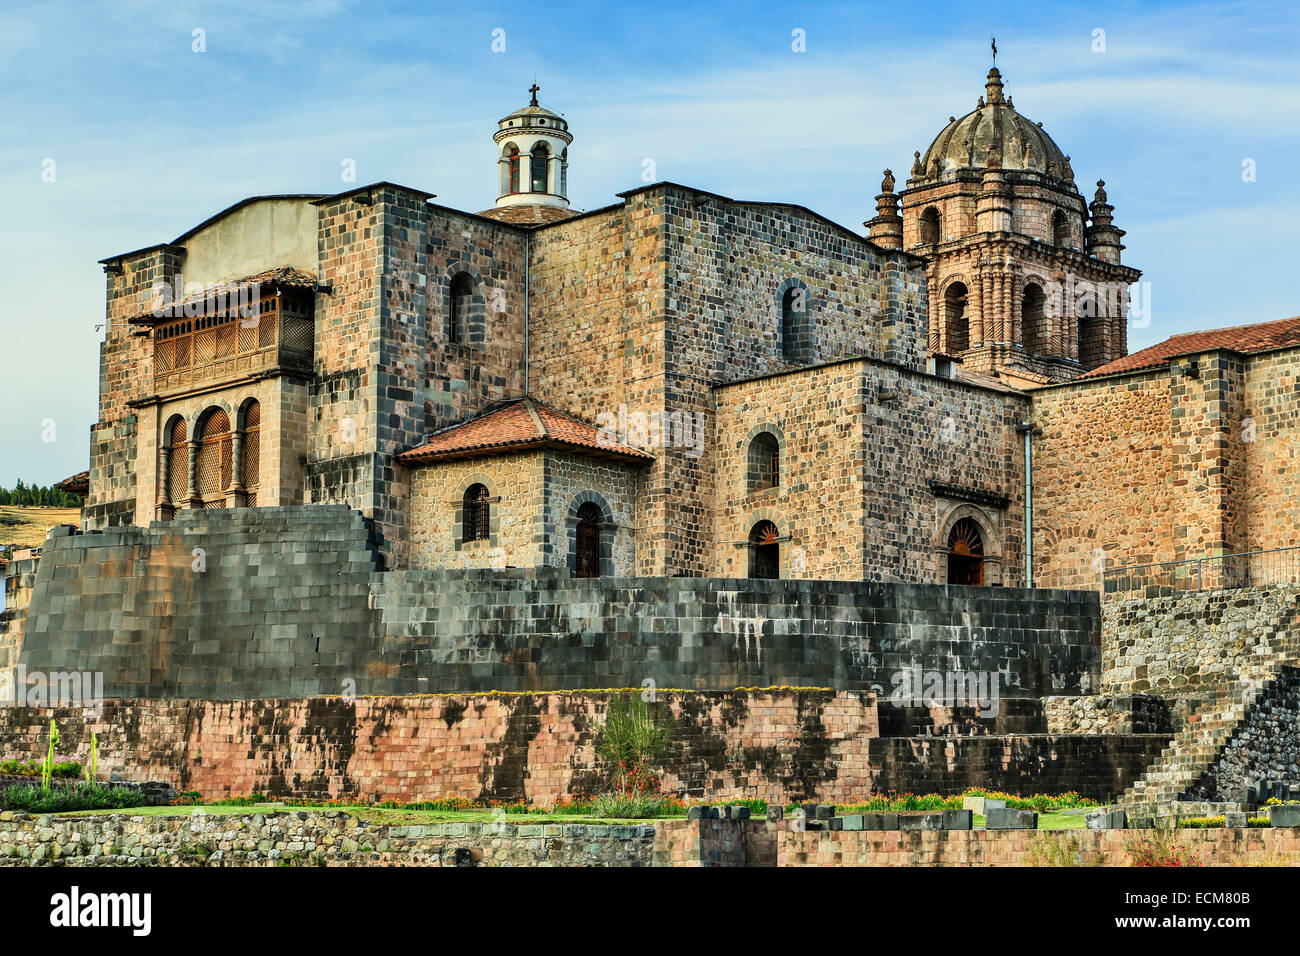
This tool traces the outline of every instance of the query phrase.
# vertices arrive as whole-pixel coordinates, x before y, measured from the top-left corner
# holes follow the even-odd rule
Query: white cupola
[[[568,146],[572,141],[567,122],[563,117],[539,105],[537,97],[540,88],[535,84],[530,88],[531,100],[529,105],[510,114],[500,120],[494,137],[498,150],[499,188],[496,204],[498,208],[519,205],[543,205],[568,209],[567,184]]]

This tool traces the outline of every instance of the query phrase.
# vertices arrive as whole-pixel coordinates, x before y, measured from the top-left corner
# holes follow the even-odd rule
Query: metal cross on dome
[[[996,38],[992,36],[991,40],[991,44],[993,61],[993,65],[996,66],[997,47],[996,46]]]
[[[535,83],[528,89],[531,94],[531,99],[530,106],[538,106],[537,94],[540,90],[540,87]]]

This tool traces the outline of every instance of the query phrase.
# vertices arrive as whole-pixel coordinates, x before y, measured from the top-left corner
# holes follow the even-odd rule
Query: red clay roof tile
[[[1249,354],[1300,345],[1300,316],[1269,322],[1179,334],[1154,345],[1087,372],[1081,378],[1087,379],[1114,374],[1151,369],[1167,364],[1174,357],[1221,349],[1225,349]]]
[[[653,455],[620,443],[601,430],[528,399],[518,399],[491,410],[476,418],[437,432],[424,444],[400,454],[399,459],[411,465],[450,459],[515,453],[520,451],[544,448],[560,448],[577,453],[624,460],[639,464],[653,462]]]

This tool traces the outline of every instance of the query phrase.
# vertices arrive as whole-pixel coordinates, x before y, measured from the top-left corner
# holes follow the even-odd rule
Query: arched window
[[[1034,282],[1025,286],[1022,298],[1021,321],[1023,346],[1028,351],[1038,354],[1047,354],[1050,342],[1050,326],[1046,311],[1046,297],[1041,287]]]
[[[757,579],[776,579],[780,577],[780,556],[779,533],[776,525],[768,519],[755,524],[749,535],[749,577]]]
[[[984,549],[983,538],[979,527],[972,518],[962,518],[955,523],[949,535],[948,545],[949,549],[947,583],[958,585],[984,585]]]
[[[520,152],[517,146],[512,145],[507,148],[506,157],[509,170],[508,194],[516,194],[520,192]]]
[[[466,491],[463,498],[463,541],[468,542],[488,539],[490,535],[490,502],[488,488],[479,482],[470,486]]]
[[[1053,235],[1053,244],[1058,247],[1066,248],[1070,246],[1071,240],[1068,218],[1063,211],[1058,209],[1054,212],[1052,221]]]
[[[780,447],[778,439],[770,432],[761,432],[751,441],[748,448],[747,477],[748,492],[752,493],[763,490],[778,487],[780,482]]]
[[[172,505],[178,509],[188,506],[188,469],[189,461],[187,439],[187,429],[184,419],[178,416],[172,420],[166,436],[168,453],[167,458],[166,487],[167,497]]]
[[[1076,310],[1078,334],[1078,360],[1086,368],[1094,368],[1106,362],[1106,337],[1105,318],[1100,311],[1097,298],[1089,292],[1079,299]]]
[[[232,439],[229,419],[224,410],[212,409],[205,416],[198,429],[198,449],[196,459],[196,489],[205,509],[226,507],[225,491],[231,486],[232,470]]]
[[[793,362],[808,360],[811,345],[807,319],[807,290],[801,285],[793,285],[784,291],[781,302],[781,341],[782,357],[787,361]]]
[[[467,273],[459,273],[451,280],[450,299],[450,311],[448,329],[448,341],[454,344],[464,343],[468,337],[469,321],[473,292],[473,281]]]
[[[965,351],[970,347],[969,337],[968,294],[967,286],[960,282],[952,282],[945,291],[943,302],[943,319],[946,336],[944,351],[955,356]]]
[[[531,191],[535,193],[548,193],[548,174],[549,154],[545,143],[538,143],[531,152]]]
[[[940,219],[940,214],[937,208],[932,206],[927,208],[920,217],[920,243],[925,244],[938,244],[941,236]]]
[[[601,508],[593,502],[586,502],[578,508],[575,541],[575,557],[574,572],[576,577],[599,577],[601,573],[601,547],[602,515]]]
[[[241,450],[241,483],[246,493],[246,504],[250,507],[256,506],[260,472],[260,432],[261,418],[260,403],[255,400],[249,400],[244,407],[243,413],[244,429]]]

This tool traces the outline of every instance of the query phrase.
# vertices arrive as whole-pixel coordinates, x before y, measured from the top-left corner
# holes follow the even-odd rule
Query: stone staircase
[[[1300,664],[1300,635],[1284,627],[1277,627],[1267,640],[1268,653],[1261,655],[1260,661],[1241,673],[1233,683],[1222,687],[1189,712],[1185,725],[1170,741],[1157,760],[1125,792],[1117,803],[1136,816],[1164,815],[1174,808],[1184,815],[1197,815],[1208,810],[1241,809],[1235,804],[1206,804],[1189,793],[1214,764],[1238,730],[1244,726],[1251,708],[1256,701],[1268,693],[1284,667]]]

